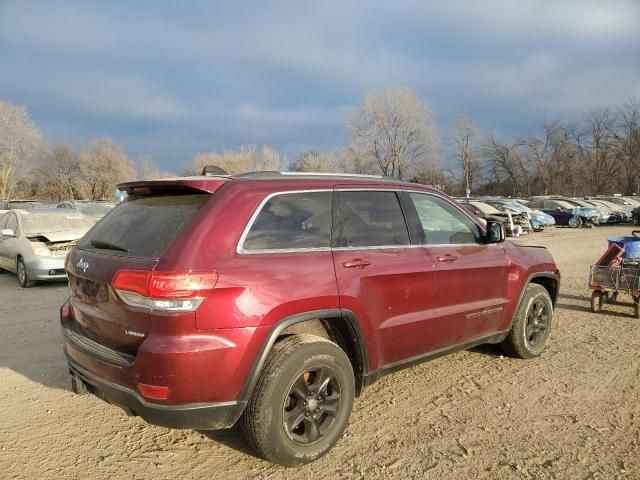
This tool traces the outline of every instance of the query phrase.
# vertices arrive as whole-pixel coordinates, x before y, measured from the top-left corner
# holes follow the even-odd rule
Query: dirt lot
[[[640,321],[634,319],[628,297],[618,305],[606,307],[606,314],[592,314],[588,307],[587,266],[603,252],[608,235],[628,234],[630,227],[611,227],[579,231],[560,229],[533,235],[525,241],[549,246],[564,276],[550,347],[540,360],[527,361],[504,358],[494,347],[459,353],[383,378],[356,401],[350,426],[340,444],[326,457],[299,470],[280,469],[250,455],[236,431],[209,433],[172,430],[151,426],[90,395],[77,396],[68,391],[68,384],[56,311],[67,293],[65,284],[48,285],[21,291],[14,275],[0,275],[0,477],[5,478],[323,478],[532,478],[539,479],[640,478],[640,356]]]

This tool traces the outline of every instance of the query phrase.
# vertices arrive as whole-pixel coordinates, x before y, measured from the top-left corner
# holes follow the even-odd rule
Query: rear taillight
[[[111,283],[119,298],[128,305],[152,311],[174,312],[195,311],[200,305],[210,291],[214,288],[218,278],[217,274],[213,272],[163,272],[136,270],[120,270],[115,274]]]

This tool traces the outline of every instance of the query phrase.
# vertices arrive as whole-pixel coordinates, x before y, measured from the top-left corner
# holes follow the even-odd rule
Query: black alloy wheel
[[[536,348],[540,346],[542,342],[546,343],[547,331],[549,320],[549,311],[547,310],[547,306],[543,300],[537,298],[531,305],[527,313],[527,320],[525,333],[527,342],[533,347]]]
[[[290,439],[297,444],[306,445],[314,443],[323,437],[332,427],[340,410],[341,402],[341,391],[339,379],[333,370],[327,366],[320,366],[303,373],[295,380],[291,386],[283,408],[283,426]]]

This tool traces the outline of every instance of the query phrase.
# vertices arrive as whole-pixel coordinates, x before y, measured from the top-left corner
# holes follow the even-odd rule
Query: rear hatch
[[[93,227],[79,242],[69,255],[67,266],[69,281],[71,308],[82,334],[110,348],[131,354],[135,353],[149,331],[150,314],[144,310],[134,308],[125,304],[111,286],[112,278],[121,269],[152,271],[162,254],[177,237],[203,205],[211,198],[211,194],[200,190],[170,189],[164,188],[157,191],[145,187],[140,193],[131,192],[129,199],[115,208]]]

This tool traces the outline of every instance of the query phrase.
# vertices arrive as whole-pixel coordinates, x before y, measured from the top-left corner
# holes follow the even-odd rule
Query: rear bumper
[[[163,333],[160,319],[137,349],[135,355],[110,348],[86,336],[75,320],[70,305],[66,301],[60,311],[65,353],[71,374],[89,386],[88,390],[112,404],[120,406],[130,414],[140,416],[150,423],[163,426],[209,430],[231,427],[241,415],[248,398],[242,395],[246,379],[262,344],[266,328],[239,328],[175,334]],[[141,384],[166,387],[170,390],[169,398],[162,400],[143,396],[139,390]],[[163,327],[168,330],[178,323],[175,318],[169,318]]]
[[[171,428],[182,428],[204,430],[212,430],[228,428],[234,425],[241,414],[246,402],[228,402],[173,405],[160,405],[147,402],[136,391],[108,381],[97,376],[82,367],[73,360],[65,347],[65,355],[68,362],[70,375],[81,380],[87,390],[104,400],[125,410],[129,415],[142,417],[147,422],[156,425]]]

